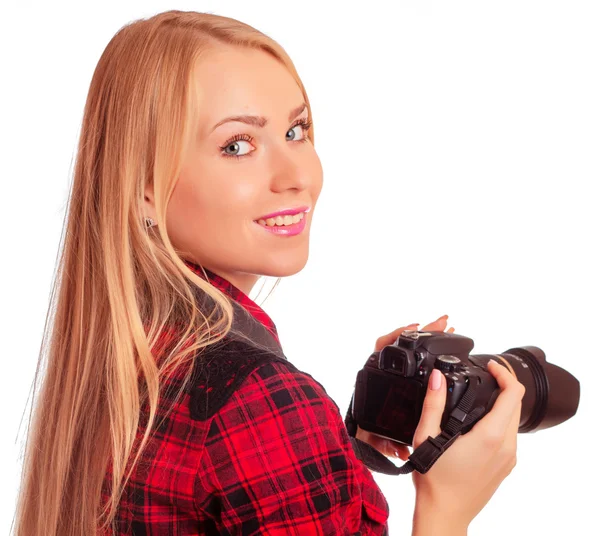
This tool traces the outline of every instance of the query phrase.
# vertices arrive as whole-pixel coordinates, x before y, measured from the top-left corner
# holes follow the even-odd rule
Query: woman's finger
[[[371,437],[372,441],[369,443],[383,454],[389,457],[398,458],[403,460],[407,460],[410,453],[406,445],[399,444],[391,440],[384,439],[372,433]]]
[[[525,392],[525,388],[512,374],[507,368],[493,360],[489,361],[493,364],[487,369],[494,377],[502,390],[495,401],[492,410],[476,423],[472,430],[473,433],[484,437],[493,436],[508,429],[509,425],[515,426],[515,411],[521,402]]]
[[[394,457],[402,460],[407,462],[408,458],[411,454],[407,446],[403,445],[399,446],[397,446],[392,443],[391,448],[394,453]]]
[[[403,460],[407,460],[410,453],[407,446],[381,437],[358,427],[356,438],[368,444],[386,456],[390,457],[399,458]]]
[[[375,345],[375,351],[380,351],[384,347],[393,344],[403,331],[411,329],[415,329],[420,324],[414,323],[407,326],[398,328],[393,331],[378,338]]]
[[[504,448],[516,452],[517,444],[517,440],[518,428],[519,428],[522,409],[522,399],[518,404],[514,412],[510,423],[507,430],[507,435],[504,442]]]
[[[435,321],[423,327],[420,331],[444,331],[447,325],[448,315],[444,315]]]

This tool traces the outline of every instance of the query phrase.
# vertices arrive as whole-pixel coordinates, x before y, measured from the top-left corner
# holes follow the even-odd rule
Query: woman
[[[172,11],[126,25],[111,39],[95,70],[85,108],[57,289],[56,312],[49,337],[48,364],[28,438],[17,515],[17,536],[216,534],[387,534],[388,505],[367,467],[357,456],[337,405],[308,373],[297,370],[283,355],[274,323],[248,295],[261,275],[284,277],[301,271],[308,257],[308,235],[322,184],[322,168],[315,149],[310,102],[291,60],[276,42],[242,22],[212,14]],[[493,410],[467,434],[459,438],[426,475],[412,473],[417,492],[413,534],[461,534],[514,466],[521,386],[502,366],[491,370],[503,390]],[[438,434],[445,398],[444,376],[428,393],[413,447]],[[357,437],[389,456],[396,446],[358,429]],[[376,348],[392,342],[404,327],[378,339]],[[447,316],[421,329],[445,331]],[[290,208],[296,215],[272,217],[272,212]]]

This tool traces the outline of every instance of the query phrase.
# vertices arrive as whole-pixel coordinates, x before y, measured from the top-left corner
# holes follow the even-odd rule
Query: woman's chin
[[[306,266],[308,259],[308,254],[301,254],[297,252],[293,254],[289,251],[287,255],[272,259],[272,262],[267,262],[263,263],[261,273],[266,276],[280,278],[291,276],[297,274]]]

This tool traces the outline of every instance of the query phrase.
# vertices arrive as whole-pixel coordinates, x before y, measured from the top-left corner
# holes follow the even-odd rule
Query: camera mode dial
[[[440,354],[436,359],[434,366],[436,368],[443,372],[453,372],[462,365],[462,360],[453,355]]]

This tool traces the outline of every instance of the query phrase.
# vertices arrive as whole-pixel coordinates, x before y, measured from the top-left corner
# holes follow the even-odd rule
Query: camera
[[[482,408],[478,418],[463,428],[462,433],[466,433],[491,410],[501,390],[493,375],[487,371],[487,362],[495,360],[510,371],[526,389],[523,399],[519,429],[520,433],[531,433],[560,424],[575,415],[579,404],[580,382],[567,371],[546,361],[545,353],[534,345],[512,348],[500,354],[468,354],[474,347],[473,339],[454,333],[431,331],[405,330],[393,343],[372,354],[358,373],[350,407],[352,417],[358,427],[382,437],[412,446],[413,436],[420,420],[430,374],[435,367],[445,375],[447,386],[446,405],[440,426],[443,431],[450,415],[460,418],[461,412],[457,407],[468,389],[470,401],[473,396],[472,406]]]

